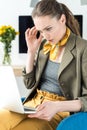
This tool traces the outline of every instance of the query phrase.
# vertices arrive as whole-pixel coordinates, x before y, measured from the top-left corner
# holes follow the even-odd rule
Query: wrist
[[[35,57],[35,53],[33,52],[27,51],[27,54],[28,58],[33,60]]]
[[[27,52],[27,54],[31,55],[35,55],[36,51],[35,52],[32,48],[32,50],[28,49]]]

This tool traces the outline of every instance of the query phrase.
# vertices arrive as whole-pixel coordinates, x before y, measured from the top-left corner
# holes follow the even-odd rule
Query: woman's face
[[[52,43],[56,43],[61,40],[64,35],[66,31],[66,24],[65,26],[66,21],[65,17],[63,14],[59,20],[55,17],[53,18],[52,18],[49,16],[43,16],[37,17],[37,15],[34,19],[34,23],[36,27],[36,29],[40,31],[41,35],[48,41]]]

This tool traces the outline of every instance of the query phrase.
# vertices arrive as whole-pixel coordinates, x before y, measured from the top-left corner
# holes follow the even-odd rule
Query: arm
[[[82,77],[81,77],[83,85],[82,83],[82,96],[78,98],[80,99],[82,103],[82,107],[81,111],[87,111],[87,47],[86,45],[82,56]],[[87,43],[86,42],[86,44],[87,44]]]
[[[47,120],[50,121],[54,115],[58,112],[76,112],[80,111],[81,107],[81,101],[79,100],[73,100],[69,101],[57,101],[53,102],[55,101],[50,101],[42,103],[38,108],[37,113],[35,114],[31,114],[27,116],[31,118],[34,117]]]
[[[27,52],[27,56],[26,69],[26,73],[30,73],[33,69],[34,65],[34,61],[36,52],[41,43],[42,38],[41,34],[40,36],[37,40],[37,36],[36,38],[37,31],[35,27],[34,27],[30,29],[27,29],[25,33],[25,37],[27,45],[28,51]]]
[[[42,38],[41,34],[40,37],[37,39],[36,37],[37,31],[35,27],[34,27],[30,29],[28,28],[25,33],[25,37],[28,50],[27,53],[27,60],[25,70],[23,73],[24,81],[26,87],[28,88],[32,88],[35,82],[35,76],[34,71],[35,73],[34,68],[34,64],[36,52],[41,43],[42,39]]]
[[[55,102],[56,104],[57,109],[58,107],[58,111],[65,112],[63,111],[70,112],[77,112],[81,110],[82,105],[80,100],[72,100],[68,101]]]

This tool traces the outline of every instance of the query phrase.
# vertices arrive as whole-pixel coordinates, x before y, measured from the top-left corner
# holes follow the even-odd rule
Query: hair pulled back
[[[72,32],[76,34],[76,35],[80,35],[80,30],[78,21],[77,21],[72,13],[68,8],[67,6],[62,3],[57,2],[59,1],[53,0],[42,0],[38,2],[32,12],[32,16],[34,19],[37,15],[38,17],[43,16],[47,16],[48,15],[52,17],[57,17],[55,18],[60,19],[62,14],[64,14],[66,18],[66,26],[70,28]]]

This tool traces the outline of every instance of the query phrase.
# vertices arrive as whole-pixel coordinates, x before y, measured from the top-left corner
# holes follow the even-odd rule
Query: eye
[[[47,31],[51,31],[52,29],[52,27],[50,27],[46,28]]]

